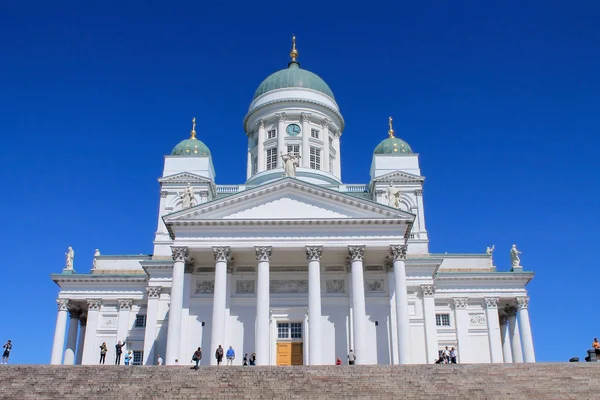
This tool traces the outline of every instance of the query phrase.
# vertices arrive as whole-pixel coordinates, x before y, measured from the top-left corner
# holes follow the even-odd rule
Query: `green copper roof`
[[[288,68],[275,72],[264,80],[259,86],[254,95],[253,100],[266,93],[277,89],[286,88],[295,88],[293,87],[312,89],[320,92],[334,99],[334,95],[328,85],[317,75],[309,71],[300,68],[298,62],[293,61],[288,64]]]
[[[379,145],[374,149],[374,154],[380,154],[403,155],[412,154],[413,152],[409,145],[404,141],[398,138],[394,137],[390,137],[379,143]]]
[[[176,145],[171,154],[171,155],[184,156],[210,156],[210,151],[206,145],[201,141],[194,137],[190,138],[182,141]]]

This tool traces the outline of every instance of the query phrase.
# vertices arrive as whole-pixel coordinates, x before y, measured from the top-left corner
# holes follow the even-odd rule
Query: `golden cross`
[[[196,118],[194,117],[192,120],[192,131],[195,131],[196,122]]]
[[[392,125],[392,118],[390,115],[389,120],[389,125],[390,129],[388,133],[389,133],[390,137],[394,137],[394,131]]]

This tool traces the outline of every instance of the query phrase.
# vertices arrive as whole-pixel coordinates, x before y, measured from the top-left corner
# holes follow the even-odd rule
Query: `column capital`
[[[311,113],[302,112],[301,115],[302,118],[302,122],[308,122],[310,117],[313,114]]]
[[[168,191],[164,190],[161,190],[160,193],[160,197],[163,198],[167,198],[168,194]]]
[[[270,262],[272,254],[272,246],[255,246],[255,249],[257,261],[265,261]]]
[[[404,260],[406,259],[407,247],[406,245],[390,245],[390,255],[393,261]]]
[[[99,311],[101,307],[102,301],[99,299],[88,299],[87,302],[88,306],[88,310],[93,311]]]
[[[259,128],[260,129],[264,129],[265,127],[265,123],[263,119],[259,119],[257,122],[257,124]]]
[[[516,304],[517,309],[519,310],[528,308],[529,298],[530,297],[524,296],[522,297],[517,297],[515,298]]]
[[[468,298],[453,298],[455,309],[465,309],[466,311],[468,304]]]
[[[185,260],[189,255],[189,251],[188,247],[184,246],[171,246],[172,254],[172,259],[175,261],[185,261]]]
[[[320,261],[322,257],[322,251],[323,247],[321,246],[305,246],[307,259],[309,261]]]
[[[220,262],[226,262],[230,261],[231,257],[231,251],[229,246],[213,246],[213,252],[215,261]]]
[[[484,298],[484,303],[486,308],[491,309],[497,309],[498,307],[499,298],[495,297],[487,297],[489,298]]]
[[[162,287],[160,286],[148,286],[150,287],[146,287],[146,291],[148,299],[153,298],[160,298],[160,295],[162,291]]]
[[[434,296],[435,292],[435,288],[434,285],[421,285],[423,296]]]
[[[321,121],[321,125],[324,129],[329,127],[329,126],[333,121],[330,119],[326,118]]]
[[[133,301],[132,299],[120,299],[118,300],[119,304],[119,310],[131,310],[132,305]]]
[[[67,311],[69,306],[69,299],[56,299],[57,304],[58,308],[58,311]]]
[[[348,248],[350,259],[352,261],[363,261],[364,257],[365,249],[366,245],[349,245]]]
[[[279,122],[285,122],[286,120],[286,113],[284,112],[280,113],[275,113],[275,115],[278,119]],[[278,134],[279,136],[279,133]]]
[[[415,195],[418,196],[422,196],[423,192],[423,190],[421,189],[416,189],[414,192]]]

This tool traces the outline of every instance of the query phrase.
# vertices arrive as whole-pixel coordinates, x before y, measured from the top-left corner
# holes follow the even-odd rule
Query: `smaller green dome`
[[[182,141],[176,145],[171,154],[177,156],[210,156],[210,151],[206,145],[201,141],[192,136],[188,139]]]
[[[413,152],[409,145],[404,141],[398,138],[394,137],[390,137],[380,142],[374,151],[374,154],[382,154],[401,155],[412,154]]]

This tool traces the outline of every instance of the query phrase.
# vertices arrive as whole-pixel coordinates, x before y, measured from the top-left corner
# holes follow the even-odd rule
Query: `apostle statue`
[[[182,209],[186,209],[191,207],[194,205],[195,199],[194,194],[194,190],[190,183],[188,183],[187,186],[182,193],[177,193],[178,195],[182,200]]]
[[[92,269],[96,269],[97,263],[97,258],[101,255],[99,249],[96,249],[94,255],[93,261],[93,265]]]
[[[518,251],[515,244],[513,244],[511,249],[510,251],[510,255],[513,268],[514,267],[519,267],[520,265],[520,259],[519,254],[522,254],[522,252]]]
[[[69,270],[73,270],[74,252],[74,250],[69,245],[67,253],[65,253],[66,258],[66,262],[65,269]]]
[[[492,245],[492,247],[487,247],[486,250],[486,256],[487,254],[490,258],[489,260],[490,266],[493,270],[494,267],[493,262],[493,258],[492,258],[494,250],[495,250],[495,245]]]
[[[284,167],[283,177],[296,177],[296,169],[299,165],[300,155],[288,152],[287,154],[281,153],[281,157],[283,161],[283,169]]]
[[[399,197],[400,199],[400,189],[399,189],[395,187],[390,183],[387,189],[388,206],[396,208],[400,207]]]

